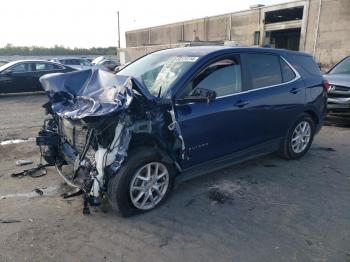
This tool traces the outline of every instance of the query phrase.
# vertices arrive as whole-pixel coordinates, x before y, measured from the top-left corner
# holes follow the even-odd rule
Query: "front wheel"
[[[287,159],[297,159],[305,155],[309,149],[312,143],[314,135],[315,129],[315,124],[311,116],[307,114],[303,114],[289,130],[286,137],[281,145],[280,154],[283,157]]]
[[[108,195],[112,208],[124,216],[129,216],[133,215],[154,209],[166,200],[170,193],[173,185],[174,175],[173,166],[163,161],[160,152],[152,148],[142,147],[131,152],[116,175],[108,181]]]

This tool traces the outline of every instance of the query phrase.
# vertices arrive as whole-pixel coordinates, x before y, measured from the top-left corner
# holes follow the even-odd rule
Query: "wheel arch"
[[[319,126],[318,125],[320,122],[319,118],[316,112],[310,108],[308,108],[304,110],[304,113],[308,114],[309,115],[310,115],[314,122],[315,126]]]

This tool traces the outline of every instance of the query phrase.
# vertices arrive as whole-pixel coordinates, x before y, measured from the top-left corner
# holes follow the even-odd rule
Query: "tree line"
[[[50,56],[53,55],[116,55],[117,51],[116,47],[106,47],[78,48],[70,48],[58,45],[53,46],[55,47],[25,46],[15,46],[11,44],[8,44],[4,47],[0,47],[0,55],[3,56],[17,55],[24,56],[48,55]]]

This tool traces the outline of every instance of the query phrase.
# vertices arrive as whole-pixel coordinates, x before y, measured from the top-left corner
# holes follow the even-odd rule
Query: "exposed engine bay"
[[[99,205],[107,189],[108,182],[111,177],[118,175],[118,171],[132,148],[144,143],[162,148],[166,161],[171,162],[175,167],[179,167],[178,163],[184,156],[185,147],[179,127],[176,121],[172,103],[162,98],[152,96],[142,85],[138,79],[116,75],[100,70],[87,70],[65,74],[52,74],[44,76],[40,80],[49,98],[49,102],[43,106],[50,117],[45,122],[37,138],[37,144],[40,148],[43,157],[48,164],[55,166],[68,184],[80,188],[84,193],[86,201],[91,205]]]

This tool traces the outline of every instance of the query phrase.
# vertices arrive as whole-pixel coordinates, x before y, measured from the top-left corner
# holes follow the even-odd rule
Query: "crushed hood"
[[[138,80],[131,77],[116,75],[102,70],[94,69],[79,71],[65,74],[59,73],[45,75],[39,79],[43,87],[47,94],[52,105],[52,111],[64,118],[79,119],[89,116],[101,116],[113,113],[128,108],[132,101],[134,93],[133,86],[137,85],[137,91],[149,99],[150,95],[140,84]]]

